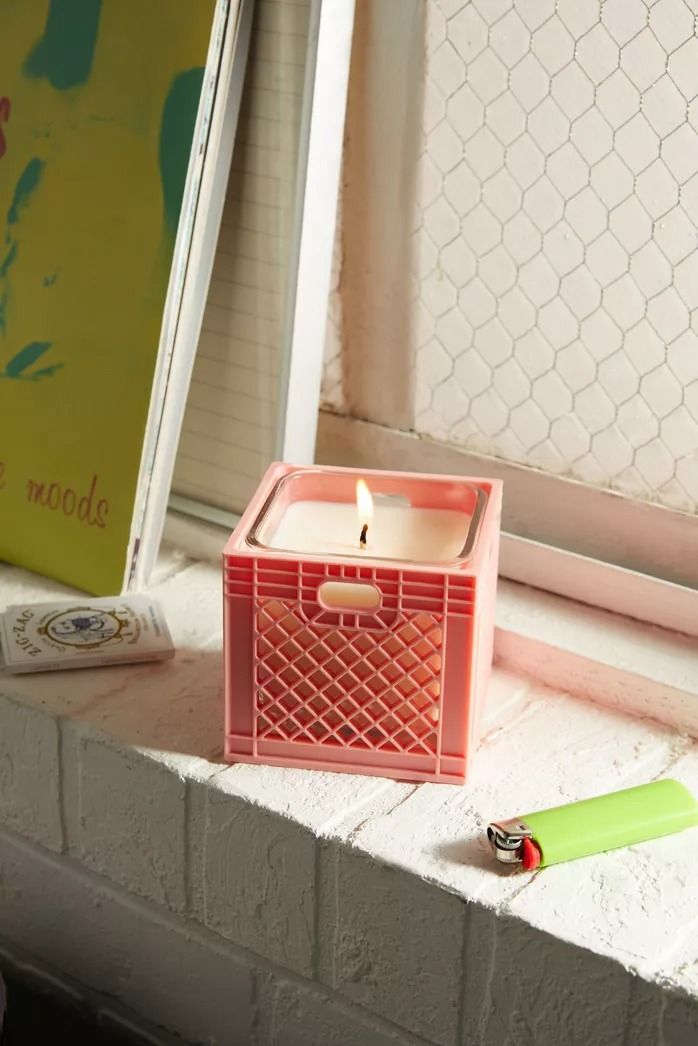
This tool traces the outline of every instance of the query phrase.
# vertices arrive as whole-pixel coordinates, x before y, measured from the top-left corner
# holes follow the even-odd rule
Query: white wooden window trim
[[[500,573],[503,577],[641,621],[654,624],[689,635],[698,636],[698,590],[679,585],[657,578],[526,539],[505,532],[502,536],[500,555]]]
[[[406,469],[466,475],[491,475],[504,480],[505,490],[500,575],[574,600],[692,636],[698,636],[698,524],[695,518],[515,465],[474,454],[365,421],[321,413],[316,457],[319,462],[369,468]],[[601,558],[606,551],[617,555],[620,563]],[[532,533],[547,540],[534,540]]]
[[[308,56],[301,135],[304,148],[299,159],[298,175],[299,195],[296,209],[297,235],[297,265],[291,277],[287,299],[289,304],[279,414],[278,458],[302,464],[314,461],[327,314],[341,166],[355,4],[355,0],[313,0],[310,18]]]

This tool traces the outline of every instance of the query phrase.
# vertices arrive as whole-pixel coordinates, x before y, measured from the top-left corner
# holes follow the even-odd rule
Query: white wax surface
[[[453,561],[464,548],[471,516],[456,511],[393,505],[377,502],[374,507],[373,520],[369,522],[366,547],[363,554],[367,556],[429,562]],[[325,554],[332,556],[362,555],[359,540],[361,530],[356,504],[318,501],[297,501],[289,505],[272,534],[261,539],[270,547],[302,553]]]

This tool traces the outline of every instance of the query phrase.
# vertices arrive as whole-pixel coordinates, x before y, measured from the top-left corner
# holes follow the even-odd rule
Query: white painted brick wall
[[[188,1042],[210,1041],[246,1045],[250,1042],[252,985],[252,966],[192,924],[174,920],[164,911],[143,903],[67,859],[54,859],[24,842],[3,834],[0,843],[0,916],[4,941],[16,941],[59,971],[119,1001],[154,1024],[176,1031]]]
[[[462,958],[465,906],[462,900],[402,870],[383,865],[361,853],[342,847],[337,851],[333,878],[328,885],[335,895],[336,917],[324,928],[331,956],[331,985],[348,998],[441,1046],[455,1046],[458,1042],[459,998],[463,975]]]
[[[472,1004],[464,1008],[464,1042],[503,1043],[512,1035],[519,1041],[535,1043],[558,1043],[562,1046],[608,1046],[623,1043],[632,999],[633,979],[621,966],[575,947],[561,947],[559,940],[531,930],[525,923],[507,916],[498,915],[473,905],[469,907],[465,991]],[[639,1038],[626,1040],[630,1043],[660,1043],[639,1028]],[[553,1028],[559,1038],[549,1038]]]
[[[463,789],[215,762],[222,731],[218,572],[175,560],[156,586],[180,646],[174,663],[11,679],[0,673],[0,966],[8,961],[97,1006],[105,1026],[136,1027],[151,1041],[267,1046],[495,1046],[511,1041],[558,1046],[695,1046],[698,1037],[698,898],[692,850],[676,837],[531,875],[501,875],[494,867],[481,833],[487,819],[672,773],[698,789],[698,746],[668,729],[536,687],[510,672],[495,672],[486,715],[486,734],[471,783]],[[2,601],[41,598],[41,583],[16,571],[0,572]]]
[[[174,911],[183,911],[186,903],[185,869],[180,856],[186,852],[185,835],[185,782],[163,765],[134,751],[128,753],[117,749],[99,739],[82,738],[78,752],[80,771],[79,806],[80,839],[79,854],[86,866],[144,897]]]
[[[315,940],[315,839],[311,833],[297,824],[223,792],[211,791],[207,803],[204,872],[205,919],[207,926],[289,969],[311,977]]]
[[[266,1046],[308,1046],[315,1043],[327,1046],[417,1046],[418,1040],[400,1031],[375,1021],[372,1017],[336,997],[324,995],[314,988],[264,973],[258,980],[256,1031],[259,1037],[258,1041]]]
[[[63,841],[61,823],[59,790],[59,733],[57,721],[38,710],[27,707],[9,697],[0,702],[0,819],[10,827],[54,850],[61,850]]]

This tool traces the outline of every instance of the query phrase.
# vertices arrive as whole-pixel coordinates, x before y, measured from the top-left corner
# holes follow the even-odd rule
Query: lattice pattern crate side
[[[473,712],[475,583],[472,576],[300,562],[239,556],[226,559],[226,757],[235,759],[329,768],[418,779],[461,781],[464,777]],[[316,596],[320,584],[339,575],[343,578],[368,580],[381,591],[381,605],[374,614],[341,614],[323,609]]]
[[[438,755],[438,725],[440,717],[443,631],[440,619],[426,614],[409,615],[383,633],[307,625],[296,608],[273,601],[256,610],[256,725],[258,740],[299,741],[344,749],[348,756],[355,749],[389,753]],[[282,641],[268,638],[276,632],[289,636]]]
[[[253,691],[253,646],[254,642],[252,609],[254,560],[241,556],[237,557],[224,557],[223,568],[224,584],[223,603],[225,696],[225,732],[224,755],[228,756],[229,739],[234,736],[238,758],[254,755],[253,732],[253,705],[249,696]]]

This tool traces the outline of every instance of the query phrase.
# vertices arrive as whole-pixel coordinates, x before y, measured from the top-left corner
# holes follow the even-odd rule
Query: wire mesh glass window
[[[442,441],[691,513],[698,510],[698,51],[694,9],[685,0],[585,0],[428,0],[412,259],[409,354],[414,392],[409,429]],[[328,344],[324,390],[324,404],[372,418],[346,400],[340,356],[353,346],[340,346],[335,326]]]

